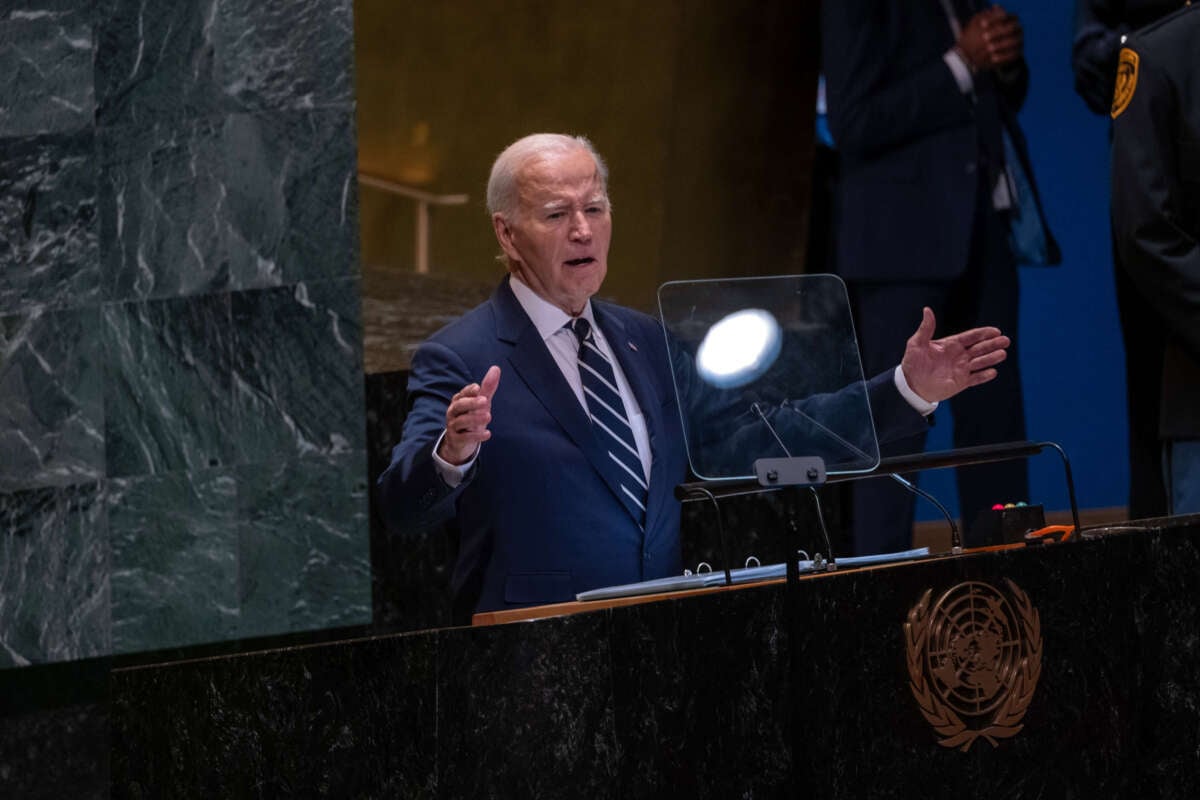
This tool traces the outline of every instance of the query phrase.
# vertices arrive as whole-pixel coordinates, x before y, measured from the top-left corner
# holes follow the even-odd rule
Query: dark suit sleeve
[[[895,387],[892,368],[864,383],[855,382],[836,391],[819,393],[797,400],[768,400],[738,389],[721,389],[709,386],[697,377],[690,355],[677,346],[671,349],[676,379],[686,411],[688,444],[694,466],[706,479],[751,474],[755,458],[785,456],[778,437],[794,444],[804,442],[803,450],[791,454],[799,456],[821,455],[833,470],[862,469],[878,457],[877,440],[884,443],[926,430],[929,420],[911,407]],[[862,415],[863,404],[869,400],[874,431]]]
[[[478,378],[472,377],[462,359],[453,350],[434,342],[425,342],[414,355],[408,386],[408,408],[400,443],[394,448],[390,465],[379,478],[378,487],[383,519],[389,530],[396,531],[424,527],[446,521],[454,516],[454,500],[470,481],[473,473],[469,471],[460,485],[452,490],[437,472],[431,453],[445,427],[445,413],[453,395]]]
[[[1196,358],[1200,359],[1200,282],[1200,248],[1192,220],[1187,220],[1181,176],[1184,168],[1200,172],[1200,142],[1177,141],[1173,126],[1180,113],[1176,99],[1178,90],[1154,64],[1153,53],[1140,52],[1136,88],[1126,109],[1114,120],[1112,159],[1112,226],[1121,264],[1146,298],[1161,315],[1169,330]]]
[[[1015,116],[1023,106],[1028,92],[1029,80],[1028,63],[1022,58],[1012,64],[989,73],[994,76],[1001,97],[1006,108],[1011,115]]]
[[[889,30],[889,4],[872,0],[840,0],[822,5],[822,56],[826,85],[829,123],[837,149],[842,152],[864,155],[881,152],[941,129],[969,123],[972,118],[971,99],[962,93],[940,52],[931,52],[928,60],[912,69],[900,70],[890,63],[889,43],[896,41],[904,32]]]
[[[880,444],[886,444],[927,431],[932,420],[932,416],[926,416],[917,411],[900,393],[894,384],[894,368],[879,374],[866,383],[872,411],[872,417],[877,439]]]
[[[870,406],[874,437],[877,443],[884,444],[922,432],[928,428],[928,418],[916,411],[899,392],[894,383],[894,368],[890,368],[861,384],[853,384],[836,392],[813,395],[791,405],[814,420],[831,422],[843,419],[839,426],[844,431],[852,433],[855,426],[862,421],[860,417],[863,389]],[[864,429],[856,432],[861,436],[857,446],[868,453],[875,449],[874,442],[869,441],[872,431]]]

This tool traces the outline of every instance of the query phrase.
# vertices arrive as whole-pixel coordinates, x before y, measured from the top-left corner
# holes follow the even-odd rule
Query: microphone
[[[886,475],[894,480],[911,492],[926,499],[939,509],[950,526],[951,534],[951,553],[960,555],[963,551],[961,535],[954,520],[944,505],[937,500],[933,495],[920,488],[897,473],[886,473]]]

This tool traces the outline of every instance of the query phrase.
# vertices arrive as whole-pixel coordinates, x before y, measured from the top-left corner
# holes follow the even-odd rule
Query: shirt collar
[[[533,290],[513,275],[510,279],[510,287],[516,299],[544,340],[549,339],[574,319],[556,306],[537,295]],[[598,334],[590,298],[579,316],[588,320],[593,330]]]

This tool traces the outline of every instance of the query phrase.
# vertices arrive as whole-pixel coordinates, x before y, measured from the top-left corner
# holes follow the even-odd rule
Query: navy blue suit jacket
[[[644,534],[618,499],[619,486],[610,481],[607,456],[594,437],[587,416],[536,329],[504,280],[491,299],[432,336],[415,354],[409,384],[409,412],[391,464],[379,480],[383,513],[389,529],[400,532],[455,518],[459,529],[459,553],[451,581],[456,610],[479,611],[570,600],[585,589],[681,574],[680,508],[673,488],[687,477],[687,457],[661,324],[644,314],[593,299],[594,316],[620,363],[645,418],[653,457]],[[431,452],[445,426],[445,411],[452,395],[469,383],[479,381],[492,364],[501,366],[502,376],[492,404],[491,434],[462,484],[451,490],[436,473]],[[877,429],[907,434],[926,423],[893,388],[890,372],[869,382],[869,392]]]
[[[947,280],[961,275],[968,266],[982,180],[989,194],[1004,158],[1002,132],[1007,129],[1026,174],[1034,180],[1024,138],[1015,118],[1029,83],[1024,61],[1001,73],[977,73],[974,98],[962,92],[942,57],[956,41],[940,0],[839,0],[822,6],[822,48],[829,124],[839,156],[839,175],[834,210],[837,273],[848,280]],[[1060,259],[1056,243],[1049,241],[1050,264]]]

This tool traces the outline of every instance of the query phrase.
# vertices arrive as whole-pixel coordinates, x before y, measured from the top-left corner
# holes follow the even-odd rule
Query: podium
[[[867,569],[841,570],[800,580],[790,596],[782,583],[710,590],[510,624],[447,629],[120,670],[112,673],[113,797],[175,796],[635,797],[1196,797],[1200,793],[1200,600],[1193,588],[1200,570],[1200,516],[1140,522],[1072,543],[1004,548]],[[989,681],[1005,679],[1018,669],[1020,689],[989,694]]]

